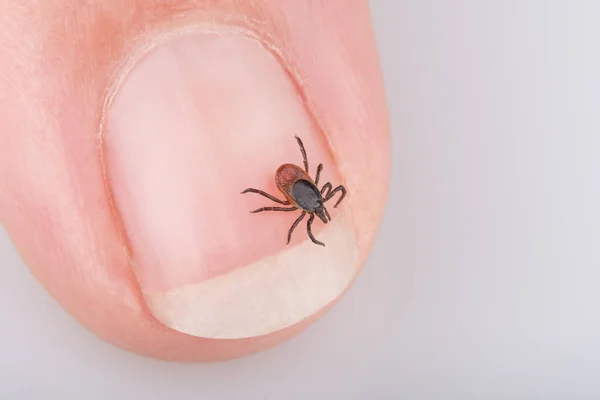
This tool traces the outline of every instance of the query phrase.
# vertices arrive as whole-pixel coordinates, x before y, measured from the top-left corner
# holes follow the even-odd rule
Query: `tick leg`
[[[311,213],[311,215],[308,221],[307,226],[307,231],[308,235],[313,243],[320,245],[325,247],[325,244],[319,241],[313,236],[311,228],[314,218],[314,214]]]
[[[290,229],[288,233],[288,238],[287,243],[288,245],[291,239],[292,233],[296,227],[306,215],[306,212],[302,212],[302,213],[298,219],[294,222]]]
[[[309,169],[308,165],[307,156],[304,146],[301,140],[298,136],[295,136],[296,139],[299,145],[303,157],[304,167],[305,165],[305,170],[307,174],[309,173]]]
[[[334,206],[334,208],[336,208],[346,195],[346,190],[344,186],[341,185],[337,187],[337,188],[330,192],[328,194],[325,198],[324,201],[328,201],[329,200],[339,191],[343,194],[341,196],[338,200]]]
[[[293,211],[298,209],[295,207],[285,208],[287,207],[264,207],[250,212],[252,213],[256,213],[266,211]]]
[[[269,194],[263,191],[257,189],[249,188],[240,193],[242,194],[250,192],[251,193],[256,193],[261,195],[271,200],[280,204],[286,205],[290,205],[289,201],[285,200],[284,201],[280,200]]]
[[[319,164],[317,168],[316,176],[315,181],[315,185],[318,185],[319,180],[320,176],[320,174],[323,168],[323,164]]]
[[[329,182],[328,182],[322,187],[321,191],[321,195],[322,195],[326,198],[330,193],[332,189],[332,184]],[[324,194],[327,188],[327,194]]]

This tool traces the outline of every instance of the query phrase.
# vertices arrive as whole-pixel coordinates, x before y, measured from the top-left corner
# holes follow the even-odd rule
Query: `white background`
[[[63,312],[34,280],[23,265],[4,232],[0,230],[0,398],[54,399],[58,398],[115,399],[208,399],[600,399],[600,106],[600,1],[372,0],[372,7],[385,75],[393,128],[393,178],[386,218],[371,257],[353,289],[336,308],[304,334],[268,352],[226,363],[207,365],[178,365],[137,357],[99,341]]]

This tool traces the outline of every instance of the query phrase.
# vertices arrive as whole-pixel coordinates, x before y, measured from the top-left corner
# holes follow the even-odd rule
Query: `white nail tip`
[[[339,215],[317,234],[318,239],[325,243],[326,247],[318,246],[307,240],[296,246],[285,248],[279,253],[232,272],[198,284],[190,285],[160,293],[147,293],[146,298],[154,316],[167,326],[181,332],[200,337],[220,339],[240,339],[268,334],[293,325],[314,314],[341,294],[355,277],[359,266],[355,239],[352,228],[348,226],[343,216]]]

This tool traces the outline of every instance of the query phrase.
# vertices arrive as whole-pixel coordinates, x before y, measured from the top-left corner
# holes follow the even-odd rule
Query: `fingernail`
[[[276,58],[261,44],[243,35],[217,32],[179,37],[158,46],[141,59],[127,75],[108,110],[104,135],[105,162],[112,195],[126,235],[135,275],[150,310],[157,319],[170,328],[192,335],[209,338],[244,338],[267,334],[293,325],[316,313],[340,295],[352,281],[359,268],[354,229],[343,202],[336,208],[328,206],[333,221],[325,225],[316,217],[312,231],[325,248],[311,243],[306,230],[307,217],[295,229],[291,243],[286,246],[288,230],[301,212],[248,212],[261,207],[281,205],[254,193],[239,194],[246,188],[253,187],[284,199],[275,186],[274,175],[279,165],[289,162],[303,167],[301,154],[294,136],[298,135],[304,142],[313,179],[319,162],[324,164],[319,187],[329,180],[335,188],[341,181],[324,142],[304,106],[295,85]]]

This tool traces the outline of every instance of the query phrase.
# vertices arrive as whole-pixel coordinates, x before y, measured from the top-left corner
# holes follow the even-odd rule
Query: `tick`
[[[250,212],[255,213],[266,211],[282,211],[289,212],[299,210],[303,211],[288,231],[287,244],[289,244],[293,231],[306,215],[310,214],[307,224],[307,233],[312,242],[318,245],[325,246],[325,244],[317,240],[312,233],[312,224],[316,214],[323,223],[327,224],[331,219],[325,203],[334,197],[335,193],[342,192],[334,207],[338,206],[346,195],[346,188],[341,185],[333,189],[330,182],[325,183],[319,191],[318,185],[320,174],[323,169],[323,163],[318,165],[314,182],[310,176],[306,151],[300,138],[295,136],[303,158],[304,169],[293,164],[282,164],[275,173],[275,181],[278,189],[286,199],[281,200],[261,190],[249,188],[241,193],[257,193],[277,203],[288,207],[263,207]]]

